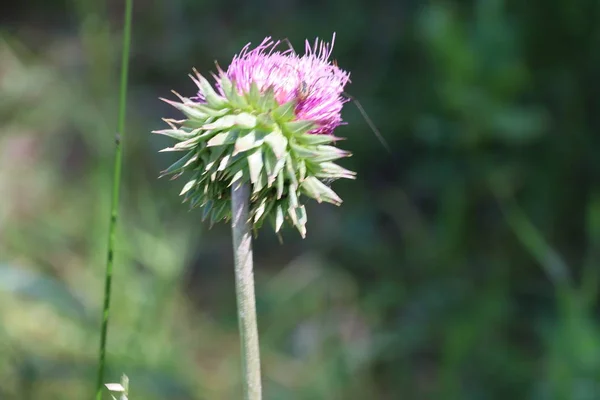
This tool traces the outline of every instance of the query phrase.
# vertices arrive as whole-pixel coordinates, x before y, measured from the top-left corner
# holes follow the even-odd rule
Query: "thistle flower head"
[[[248,44],[235,56],[225,72],[219,68],[215,78],[215,88],[198,72],[192,77],[199,90],[196,97],[188,98],[178,95],[180,102],[166,101],[184,113],[187,118],[181,121],[165,120],[172,128],[154,132],[170,136],[180,142],[162,151],[185,151],[186,155],[164,171],[163,175],[173,174],[176,178],[188,170],[193,175],[183,188],[182,194],[192,207],[201,206],[213,222],[230,218],[230,185],[247,182],[252,184],[251,214],[254,225],[258,228],[267,217],[271,219],[276,231],[280,230],[284,220],[288,220],[305,236],[306,213],[301,196],[340,205],[342,200],[323,182],[343,178],[353,179],[355,174],[332,162],[351,154],[332,145],[338,139],[331,133],[342,123],[341,112],[343,104],[347,101],[342,95],[344,87],[349,80],[349,74],[329,61],[334,42],[328,43],[316,40],[312,48],[307,41],[305,55],[299,56],[291,48],[278,52],[277,47],[282,42],[267,38],[253,50]]]
[[[277,102],[281,105],[293,100],[297,101],[295,108],[295,119],[311,121],[318,126],[310,133],[332,133],[334,129],[342,123],[341,115],[342,105],[348,100],[342,96],[344,87],[349,80],[349,74],[329,61],[335,40],[334,34],[331,44],[316,39],[313,48],[306,40],[304,56],[299,56],[291,48],[281,52],[276,50],[281,41],[274,42],[269,36],[259,46],[251,50],[249,44],[234,58],[226,72],[227,77],[234,82],[239,93],[249,93],[252,82],[256,84],[261,93],[272,87]]]

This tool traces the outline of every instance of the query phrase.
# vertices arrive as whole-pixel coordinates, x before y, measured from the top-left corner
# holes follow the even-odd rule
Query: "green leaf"
[[[186,148],[180,148],[172,147],[169,147],[159,150],[159,152],[169,152],[186,151],[190,149]]]
[[[213,201],[211,200],[209,200],[203,207],[202,221],[205,221],[210,214],[211,211],[213,206]]]
[[[256,209],[254,215],[254,223],[257,223],[263,215],[265,211],[266,207],[266,198],[263,198],[261,202],[257,208]]]
[[[185,141],[177,143],[173,148],[175,149],[186,150],[191,149],[195,147],[200,143],[212,137],[215,133],[214,131],[207,131],[207,132],[189,139]]]
[[[259,176],[263,168],[263,162],[262,151],[259,147],[247,157],[248,161],[248,165],[251,183],[256,184],[254,183],[258,182]]]
[[[307,215],[306,210],[304,205],[303,205],[296,209],[299,211],[298,220],[303,226],[306,224],[307,220]]]
[[[315,177],[325,179],[339,179],[343,178],[350,179],[356,179],[356,173],[340,166],[332,162],[324,162],[319,164],[314,164],[314,171],[313,173]]]
[[[288,188],[288,196],[289,200],[290,208],[295,208],[299,206],[298,199],[296,191],[298,190],[297,185],[293,184],[290,184]]]
[[[244,171],[242,170],[238,170],[233,176],[229,185],[230,186],[232,185],[239,180],[243,178],[244,174]]]
[[[207,122],[208,124],[211,119],[210,117],[209,119],[205,120],[200,120],[188,119],[184,120],[181,124],[181,127],[188,129],[196,129],[200,128],[203,129]]]
[[[195,129],[190,132],[180,129],[166,129],[162,130],[151,131],[153,133],[170,137],[180,141],[184,141],[194,137],[201,129]]]
[[[290,206],[287,211],[288,211],[288,214],[291,220],[293,225],[297,227],[298,225],[298,220],[297,215],[295,209],[295,207]]]
[[[235,122],[236,126],[242,129],[252,129],[256,127],[257,123],[257,118],[255,115],[248,113],[244,112],[236,115],[235,116]]]
[[[236,155],[242,152],[261,146],[264,142],[264,138],[261,133],[253,130],[242,135],[236,140],[233,155]]]
[[[304,206],[300,206],[296,207],[290,207],[288,210],[288,214],[293,224],[298,230],[304,239],[306,235],[306,227],[305,227],[307,220],[306,212]]]
[[[171,105],[186,115],[189,119],[196,120],[204,121],[209,115],[205,113],[201,110],[195,107],[195,103],[191,102],[181,103],[162,98],[160,99]]]
[[[267,183],[267,178],[263,168],[263,171],[260,173],[256,182],[253,189],[253,194],[259,193],[266,185]]]
[[[285,185],[285,179],[283,174],[279,174],[278,176],[277,174],[277,199],[281,199],[282,196],[284,191]]]
[[[230,210],[229,205],[227,201],[220,201],[218,206],[214,209],[211,220],[211,223],[219,222],[227,217]]]
[[[206,165],[209,161],[209,156],[210,158],[208,151],[202,151],[198,153],[201,160],[202,165]],[[200,150],[208,150],[208,147],[205,148]],[[202,171],[199,171],[200,175],[202,174]]]
[[[231,81],[223,74],[220,78],[222,88],[225,95],[229,102],[234,108],[241,109],[246,109],[248,106],[248,102],[246,98],[238,93],[236,85]]]
[[[296,171],[295,169],[293,160],[289,153],[286,157],[286,161],[285,165],[288,179],[292,182],[293,185],[297,186],[298,182],[296,176]]]
[[[228,131],[222,132],[217,134],[213,137],[207,142],[207,146],[211,147],[214,146],[218,146],[228,144],[233,144],[237,140],[240,130],[236,129],[233,129]]]
[[[241,170],[247,170],[248,166],[247,157],[236,156],[231,158],[223,172],[226,177],[233,177],[234,174]]]
[[[276,209],[275,222],[275,230],[276,234],[281,228],[283,224],[284,220],[284,212],[281,204],[279,204]]]
[[[285,122],[291,120],[295,115],[295,108],[298,102],[294,99],[280,106],[273,110],[271,114],[274,119],[280,122]]]
[[[314,147],[310,148],[305,147],[290,141],[290,147],[296,154],[299,157],[307,159],[312,159],[318,157],[316,156],[321,156],[321,153],[317,152]]]
[[[201,92],[206,100],[209,106],[216,109],[222,109],[228,106],[228,103],[225,98],[216,93],[208,81],[201,75],[197,73],[196,76],[198,80],[197,83]]]
[[[264,112],[268,112],[274,109],[278,106],[274,93],[274,88],[270,87],[262,93],[257,103],[257,108]]]
[[[284,130],[291,135],[295,136],[296,135],[305,134],[309,131],[317,127],[317,125],[310,121],[301,120],[303,121],[295,121],[289,122],[284,124]]]
[[[220,109],[216,109],[212,108],[205,104],[195,102],[193,105],[194,108],[210,117],[211,118],[216,118],[220,117],[229,113],[231,111],[227,108]],[[197,120],[192,119],[188,121],[193,121],[198,122],[198,120]]]
[[[278,162],[276,163],[273,171],[273,175],[274,177],[278,176],[285,166],[286,162],[286,158],[282,158],[276,161]]]
[[[209,162],[206,164],[205,171],[210,171],[208,170],[214,169],[216,173],[216,171],[215,167],[222,157],[223,153],[228,149],[228,146],[215,146],[210,148],[210,155]]]
[[[270,114],[265,113],[261,113],[257,115],[257,125],[261,127],[261,129],[267,131],[271,131],[275,129],[279,129],[277,123],[271,118]]]
[[[192,179],[185,184],[181,192],[180,191],[180,196],[186,193],[194,187],[194,186],[198,180],[196,179]]]
[[[271,215],[271,212],[275,206],[275,202],[273,201],[267,201],[266,199],[266,206],[260,217],[260,218],[255,219],[255,227],[259,229],[262,225],[265,219]]]
[[[285,154],[287,149],[288,141],[286,137],[278,130],[274,130],[268,134],[264,138],[264,142],[268,144],[277,158],[282,158]]]
[[[269,147],[264,152],[263,157],[264,169],[267,176],[267,184],[269,187],[274,183],[276,176],[274,172],[276,166],[278,161],[274,154]]]
[[[307,172],[307,168],[305,163],[303,160],[299,160],[297,164],[298,164],[298,176],[300,181],[302,181],[305,179]]]
[[[204,126],[204,129],[225,130],[234,127],[236,124],[237,119],[237,115],[226,115],[217,119],[213,122]]]
[[[330,143],[341,139],[329,134],[322,134],[302,133],[295,135],[295,139],[300,143],[304,145],[317,145]]]
[[[161,172],[161,177],[167,175],[172,174],[181,170],[194,161],[198,158],[196,151],[190,151],[184,156],[178,160],[165,170]]]
[[[295,217],[296,222],[295,224],[301,235],[303,239],[304,238],[306,237],[306,230],[307,216],[306,211],[304,206],[303,205],[299,207],[298,207],[293,210]]]
[[[220,161],[217,171],[224,171],[230,163],[232,159],[233,158],[231,154],[225,154]]]
[[[228,78],[226,74],[220,74],[218,78],[221,87],[226,96],[230,92],[233,87],[233,85],[232,81]]]
[[[301,185],[302,191],[308,196],[313,198],[319,202],[325,201],[339,206],[342,202],[341,198],[330,188],[315,177],[307,177]]]
[[[302,192],[309,197],[315,199],[317,202],[322,203],[321,194],[318,187],[314,185],[314,184],[310,178],[309,178],[302,182],[301,187]]]
[[[316,146],[316,152],[319,154],[313,157],[310,157],[311,161],[318,163],[336,160],[342,158],[351,156],[350,152],[340,149],[334,146],[324,145]]]
[[[204,196],[201,194],[199,194],[192,197],[191,198],[190,205],[190,209],[196,208],[204,202]]]
[[[221,117],[217,119],[210,123],[205,124],[202,129],[221,130],[225,130],[234,127],[245,129],[253,129],[257,124],[257,117],[249,113],[234,114],[236,115],[229,114]]]
[[[251,105],[256,106],[258,103],[260,99],[260,92],[256,83],[252,82],[250,86],[250,90],[249,91],[246,95],[246,97],[248,101]]]

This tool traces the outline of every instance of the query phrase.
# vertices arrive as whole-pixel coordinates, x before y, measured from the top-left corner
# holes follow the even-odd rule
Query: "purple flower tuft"
[[[234,83],[240,93],[248,93],[253,81],[257,86],[262,93],[272,86],[277,101],[280,105],[292,100],[298,101],[295,110],[296,120],[309,120],[319,126],[310,133],[331,134],[336,127],[342,124],[341,112],[343,104],[349,100],[342,96],[344,87],[349,81],[349,73],[339,68],[336,63],[329,62],[335,39],[335,33],[330,44],[316,39],[313,47],[306,41],[305,54],[300,56],[291,49],[280,51],[275,50],[282,41],[274,41],[269,37],[265,38],[261,44],[254,49],[250,49],[250,44],[246,45],[233,59],[226,72],[222,72]]]

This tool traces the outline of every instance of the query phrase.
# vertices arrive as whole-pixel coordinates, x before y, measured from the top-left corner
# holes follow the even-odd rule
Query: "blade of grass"
[[[131,34],[133,0],[125,0],[125,17],[123,37],[119,100],[118,127],[116,141],[111,209],[109,227],[107,258],[105,276],[104,297],[99,354],[99,360],[96,391],[96,400],[101,400],[102,398],[105,365],[106,361],[106,345],[109,317],[114,251],[115,228],[117,223],[118,216],[119,194],[122,164],[122,142],[124,137],[125,129],[127,87]]]
[[[492,186],[492,191],[497,199],[500,209],[504,216],[508,225],[524,248],[540,265],[548,277],[555,285],[559,289],[569,289],[572,285],[572,279],[568,265],[558,253],[545,239],[541,233],[534,225],[513,198],[502,194]]]

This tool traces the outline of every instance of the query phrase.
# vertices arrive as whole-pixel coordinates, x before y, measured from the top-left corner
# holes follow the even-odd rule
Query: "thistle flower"
[[[266,218],[270,219],[277,233],[288,219],[304,238],[307,218],[302,196],[338,205],[343,201],[326,183],[341,178],[353,179],[356,174],[332,162],[351,154],[332,145],[339,139],[333,135],[334,129],[342,124],[341,111],[346,99],[342,96],[344,87],[349,82],[349,74],[330,61],[335,34],[331,43],[316,40],[312,48],[307,40],[304,55],[299,56],[291,48],[283,51],[276,50],[281,43],[268,37],[253,50],[248,43],[233,60],[225,72],[217,64],[218,74],[214,74],[215,88],[195,69],[195,76],[190,75],[199,89],[196,97],[188,98],[176,94],[181,102],[163,100],[182,111],[186,118],[182,120],[165,119],[171,128],[154,132],[179,140],[177,144],[161,151],[182,151],[187,153],[161,174],[178,176],[190,171],[193,175],[180,192],[192,207],[204,207],[204,218],[210,217],[212,223],[231,218],[231,185],[247,182],[251,183],[250,218],[255,228],[260,227]]]

